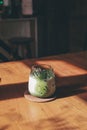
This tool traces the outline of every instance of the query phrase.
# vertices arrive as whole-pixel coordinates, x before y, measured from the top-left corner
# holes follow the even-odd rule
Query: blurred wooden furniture
[[[31,37],[14,37],[10,39],[9,40],[9,41],[12,47],[12,52],[14,56],[14,58],[18,60],[19,59],[24,59],[33,57],[32,56],[31,51],[31,47],[33,40]],[[19,58],[19,57],[20,57],[21,58]]]
[[[0,66],[0,130],[37,130],[69,130],[87,130],[87,77],[87,51],[83,51],[85,52],[74,53],[63,55],[65,54],[55,56],[51,56],[43,58],[37,59],[25,60],[13,62],[1,63]],[[41,103],[33,102],[29,101],[24,98],[24,93],[26,89],[28,84],[28,80],[31,66],[34,64],[45,64],[43,63],[52,65],[53,68],[56,74],[56,82],[57,88],[56,95],[56,99],[52,101],[48,102]]]
[[[2,40],[4,39],[0,38],[0,62],[12,61],[13,59],[13,55],[11,49],[11,47],[4,41]]]
[[[32,17],[28,18],[19,18],[9,19],[11,18],[7,19],[0,19],[0,35],[6,40],[8,40],[14,37],[32,37],[33,41],[31,48],[32,52],[32,56],[34,57],[38,57],[38,38],[37,27],[38,29],[37,24],[37,17]]]

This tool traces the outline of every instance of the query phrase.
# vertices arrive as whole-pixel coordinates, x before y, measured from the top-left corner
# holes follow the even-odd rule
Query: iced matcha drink
[[[45,97],[49,97],[53,95],[56,89],[55,80],[55,76],[52,68],[50,67],[52,66],[45,65],[39,66],[41,65],[36,65],[32,67],[31,72],[29,78],[28,90],[30,94],[34,96],[43,98]]]

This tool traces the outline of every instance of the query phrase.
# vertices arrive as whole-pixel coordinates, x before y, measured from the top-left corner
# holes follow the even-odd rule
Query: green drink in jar
[[[43,65],[36,65],[32,66],[29,78],[28,89],[29,93],[34,96],[42,98],[49,97],[50,97],[54,94],[56,89],[55,80],[55,75],[53,70],[51,66],[49,65],[41,64]]]

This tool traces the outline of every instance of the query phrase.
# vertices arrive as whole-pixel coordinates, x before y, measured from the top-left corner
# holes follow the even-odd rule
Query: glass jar
[[[29,78],[28,86],[28,90],[31,95],[42,98],[49,97],[50,97],[54,94],[56,89],[55,80],[55,75],[53,70],[51,66],[49,65],[42,64],[40,65],[34,65],[32,66]]]

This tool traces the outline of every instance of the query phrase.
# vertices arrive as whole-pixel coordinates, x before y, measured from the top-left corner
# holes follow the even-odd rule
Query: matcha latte
[[[55,81],[55,75],[51,66],[47,65],[35,65],[33,66],[32,66],[30,75],[29,77],[28,90],[31,95],[42,98],[48,97],[52,96],[55,92],[56,88]]]

